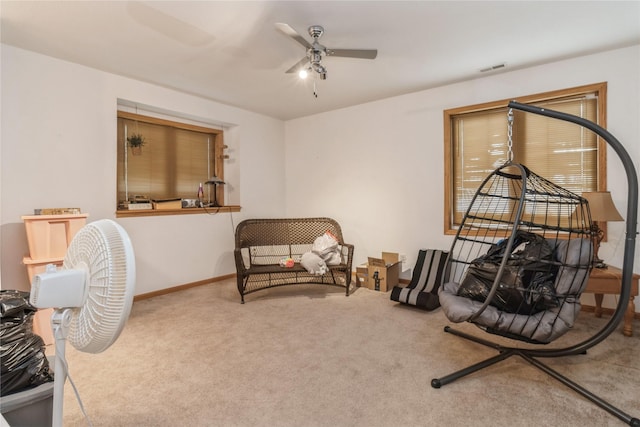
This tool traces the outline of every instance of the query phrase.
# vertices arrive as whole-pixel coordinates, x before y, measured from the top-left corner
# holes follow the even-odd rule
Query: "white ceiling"
[[[482,76],[481,69],[505,62],[507,67],[491,72],[496,73],[640,43],[640,1],[206,1],[2,1],[0,5],[2,43],[190,93],[278,118],[290,119]],[[325,33],[320,42],[330,48],[378,48],[376,60],[324,57],[323,64],[328,70],[327,80],[309,79],[302,81],[295,75],[284,72],[306,55],[304,47],[275,29],[274,23],[287,23],[308,39],[307,28],[311,25],[324,25]],[[318,96],[313,96],[314,82]]]

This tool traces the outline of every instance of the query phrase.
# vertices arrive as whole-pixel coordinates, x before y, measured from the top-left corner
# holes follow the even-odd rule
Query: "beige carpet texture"
[[[357,287],[348,298],[341,289],[311,285],[282,287],[248,295],[243,306],[234,279],[230,279],[136,302],[126,326],[118,340],[102,354],[85,354],[67,345],[69,369],[93,426],[244,426],[319,427],[364,426],[371,427],[430,426],[622,426],[623,422],[517,356],[435,390],[429,383],[434,379],[498,354],[492,349],[443,332],[449,323],[440,309],[428,312],[391,301],[388,294]],[[640,418],[640,337],[624,337],[620,326],[608,339],[581,355],[542,360],[556,370],[632,416]],[[582,312],[573,329],[549,347],[565,347],[595,334],[610,318],[595,318],[592,313]],[[87,426],[68,380],[64,398],[64,426]],[[481,337],[518,347],[529,345],[490,335],[468,323],[451,326]]]

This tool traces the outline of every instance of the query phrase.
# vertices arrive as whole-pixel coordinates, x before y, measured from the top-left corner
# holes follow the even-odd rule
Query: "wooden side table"
[[[605,269],[593,268],[590,275],[585,292],[594,294],[596,303],[595,312],[596,317],[602,317],[602,303],[604,294],[611,294],[620,295],[621,289],[622,271],[618,268],[610,266]],[[633,273],[629,303],[624,317],[623,334],[626,336],[632,336],[632,321],[635,315],[635,310],[634,297],[638,296],[640,275]]]

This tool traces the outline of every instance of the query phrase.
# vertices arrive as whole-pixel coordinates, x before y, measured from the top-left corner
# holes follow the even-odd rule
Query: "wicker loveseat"
[[[349,293],[354,245],[344,243],[340,225],[335,220],[328,218],[293,218],[289,219],[249,219],[238,224],[235,234],[235,249],[234,253],[237,272],[237,285],[243,304],[245,295],[264,289],[286,285],[305,284],[317,284],[344,287],[347,297]],[[316,238],[328,231],[333,234],[339,241],[340,263],[336,265],[328,265],[327,273],[319,275],[309,273],[300,263],[303,254],[310,251]],[[294,262],[293,267],[280,266],[280,261],[290,257]]]

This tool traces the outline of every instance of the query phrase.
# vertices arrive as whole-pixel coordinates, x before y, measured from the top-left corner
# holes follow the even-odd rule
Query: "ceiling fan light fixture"
[[[329,49],[319,43],[318,39],[323,35],[324,31],[323,27],[319,25],[314,25],[309,27],[308,31],[313,40],[312,44],[308,41],[287,24],[283,23],[276,23],[276,28],[284,34],[297,42],[306,48],[306,54],[304,58],[286,71],[286,73],[293,73],[297,71],[300,79],[305,79],[312,71],[319,75],[320,80],[326,80],[327,76],[327,71],[325,67],[321,65],[322,58],[327,55],[331,56],[352,58],[369,59],[375,59],[377,55],[377,49]],[[301,69],[298,67],[305,67]]]
[[[319,63],[313,63],[312,66],[313,70],[319,74],[321,80],[326,80],[327,71],[326,68]]]

